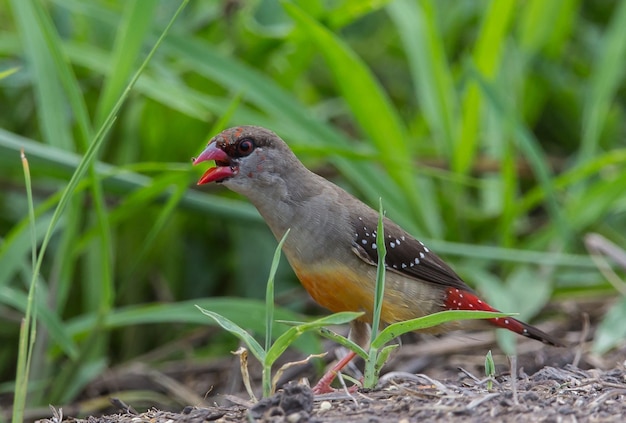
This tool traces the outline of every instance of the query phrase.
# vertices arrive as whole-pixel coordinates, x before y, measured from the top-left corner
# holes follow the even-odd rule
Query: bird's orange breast
[[[365,311],[368,309],[367,304],[372,302],[372,294],[373,290],[367,286],[370,282],[361,280],[349,267],[329,266],[304,266],[296,264],[291,264],[295,272],[304,287],[317,303],[333,312],[348,311]]]
[[[339,264],[310,266],[292,260],[291,264],[296,274],[304,287],[317,303],[333,312],[350,311],[361,311],[366,313],[361,320],[371,322],[374,298],[376,268],[372,266],[367,272],[359,272],[346,265]],[[386,324],[410,319],[427,314],[431,311],[424,310],[403,292],[399,292],[387,284],[381,318]]]

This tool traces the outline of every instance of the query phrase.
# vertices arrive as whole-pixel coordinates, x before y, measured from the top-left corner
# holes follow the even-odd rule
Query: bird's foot
[[[345,387],[341,389],[337,389],[330,386],[331,383],[334,377],[328,380],[325,380],[328,373],[312,388],[312,392],[316,395],[327,394],[332,393],[343,392],[347,391],[350,394],[354,393],[358,390],[359,386],[357,385],[353,385],[349,387]]]
[[[312,389],[313,393],[316,395],[335,392],[338,391],[330,386],[333,381],[337,376],[338,373],[356,356],[355,352],[351,351],[344,357],[327,372]],[[354,392],[359,388],[355,385],[348,388],[348,392]]]
[[[331,370],[324,375],[312,389],[313,395],[317,395],[335,392],[336,390],[330,386],[335,377],[337,373]]]

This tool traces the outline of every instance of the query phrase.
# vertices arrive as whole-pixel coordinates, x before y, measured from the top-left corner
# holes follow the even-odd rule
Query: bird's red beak
[[[206,148],[198,157],[193,160],[193,165],[196,165],[202,162],[214,160],[216,165],[216,166],[208,169],[203,175],[197,183],[197,185],[201,185],[216,181],[220,182],[236,174],[236,167],[232,165],[230,158],[224,151],[217,147],[215,142],[211,142]]]

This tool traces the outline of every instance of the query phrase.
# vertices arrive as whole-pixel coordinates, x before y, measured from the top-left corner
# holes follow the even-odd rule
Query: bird
[[[361,346],[368,345],[373,311],[378,257],[376,238],[379,213],[337,185],[306,168],[282,139],[272,131],[258,126],[237,126],[223,131],[212,138],[200,155],[193,159],[193,165],[212,160],[215,164],[206,171],[196,184],[218,183],[244,196],[254,205],[278,241],[290,230],[282,250],[304,288],[318,304],[333,312],[352,311],[364,312],[363,316],[351,323],[351,338]],[[423,243],[385,216],[383,222],[386,251],[385,262],[386,281],[381,316],[382,324],[391,324],[447,310],[465,310],[498,311],[475,293],[452,268]],[[429,333],[438,334],[460,329],[472,329],[480,325],[502,328],[553,346],[563,346],[561,341],[533,326],[511,317],[449,322],[424,331]],[[317,394],[332,391],[330,384],[335,376],[356,354],[351,352],[322,377],[313,390]]]

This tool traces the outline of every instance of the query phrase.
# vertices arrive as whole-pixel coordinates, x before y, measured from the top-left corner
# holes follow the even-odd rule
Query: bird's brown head
[[[288,147],[275,133],[262,127],[250,126],[241,126],[227,129],[212,138],[203,152],[192,161],[194,165],[207,161],[215,161],[215,166],[208,169],[198,181],[198,186],[212,182],[223,183],[232,190],[246,195],[251,191],[274,183],[280,178],[301,165]]]

